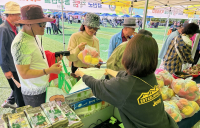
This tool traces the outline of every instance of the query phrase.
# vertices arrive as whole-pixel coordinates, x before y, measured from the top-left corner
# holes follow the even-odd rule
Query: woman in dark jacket
[[[119,109],[120,115],[125,128],[178,128],[178,126],[172,118],[165,112],[164,105],[158,86],[158,84],[154,73],[156,69],[158,61],[158,46],[154,38],[146,35],[138,34],[131,39],[128,43],[124,52],[122,60],[122,63],[126,70],[117,72],[106,68],[106,73],[116,77],[109,80],[99,80],[95,79],[91,76],[86,75],[82,72],[78,70],[74,73],[78,76],[81,76],[86,85],[90,87],[94,95],[98,98],[111,104]]]

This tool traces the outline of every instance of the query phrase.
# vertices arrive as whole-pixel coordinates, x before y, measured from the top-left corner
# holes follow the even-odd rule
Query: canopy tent
[[[54,12],[53,15],[57,15],[58,12]]]
[[[146,16],[146,18],[154,18],[154,16]]]
[[[191,15],[200,15],[200,5],[191,5],[193,6],[189,6],[184,9],[184,13]]]
[[[118,15],[116,14],[113,14],[109,16],[113,17],[118,17]]]
[[[96,14],[100,16],[100,13],[94,13]]]
[[[143,18],[139,15],[134,15],[136,16],[132,16],[135,18]]]
[[[66,14],[71,15],[72,15],[72,12],[69,12]]]
[[[48,10],[43,13],[46,14],[52,14],[51,10],[50,12],[49,9],[46,9]]]
[[[130,15],[126,14],[122,16],[120,17],[130,17]]]
[[[80,15],[82,14],[76,12],[71,15]]]
[[[87,14],[87,12],[85,13],[80,14],[83,15],[83,16]]]
[[[104,13],[99,16],[110,16],[110,14],[106,13]]]

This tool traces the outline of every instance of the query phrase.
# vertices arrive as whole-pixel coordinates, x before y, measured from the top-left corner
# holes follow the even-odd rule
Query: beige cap
[[[7,2],[5,5],[5,9],[4,14],[17,14],[22,13],[20,11],[20,7],[18,3],[11,1]]]

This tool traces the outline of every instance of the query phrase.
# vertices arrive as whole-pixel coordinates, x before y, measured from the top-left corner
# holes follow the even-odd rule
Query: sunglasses
[[[98,28],[87,26],[89,29],[92,29],[96,31],[100,28]]]
[[[44,23],[39,23],[37,24],[41,27],[45,27],[46,26],[46,22],[42,22]]]

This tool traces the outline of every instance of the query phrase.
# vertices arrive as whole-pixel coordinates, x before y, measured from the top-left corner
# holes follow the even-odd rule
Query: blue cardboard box
[[[94,97],[91,97],[87,99],[77,102],[73,103],[70,104],[70,107],[74,110],[89,106],[90,105],[103,101],[99,99],[93,96]]]

